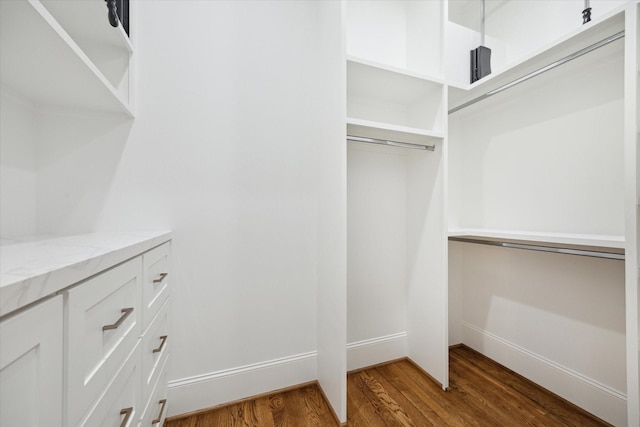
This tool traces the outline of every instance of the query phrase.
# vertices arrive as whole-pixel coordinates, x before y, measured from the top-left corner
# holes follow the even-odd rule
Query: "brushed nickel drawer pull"
[[[127,424],[131,415],[132,415],[133,411],[133,407],[129,407],[129,408],[122,409],[120,412],[120,415],[125,415],[125,416],[120,426],[121,427],[125,427]]]
[[[163,281],[168,274],[169,273],[160,273],[160,277],[159,279],[155,279],[154,278],[153,283],[159,283]]]
[[[164,411],[167,399],[163,399],[158,402],[158,403],[162,405],[158,416],[156,419],[152,420],[152,425],[159,423],[162,417],[162,415]]]
[[[159,347],[155,349],[153,349],[152,353],[156,353],[161,352],[165,344],[168,337],[167,335],[163,335],[165,336],[160,336],[161,343]]]
[[[114,324],[108,325],[103,326],[103,331],[108,330],[117,329],[126,319],[134,310],[134,308],[124,308],[120,310],[123,314]]]

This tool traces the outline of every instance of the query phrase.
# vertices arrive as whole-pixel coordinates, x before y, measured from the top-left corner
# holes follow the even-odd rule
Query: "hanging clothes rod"
[[[600,41],[571,54],[563,58],[534,71],[513,81],[488,92],[449,110],[448,113],[451,114],[461,110],[469,106],[495,95],[513,87],[530,79],[571,61],[599,48],[609,44],[625,36],[625,32],[621,31]]]
[[[373,138],[362,137],[347,135],[347,140],[349,141],[369,143],[391,146],[396,147],[413,149],[422,150],[435,151],[435,145],[424,145],[409,143],[393,141],[379,139]]]
[[[449,237],[449,240],[470,243],[479,244],[509,248],[528,250],[547,252],[562,254],[584,256],[617,260],[625,260],[625,254],[621,253],[608,252],[593,250],[568,248],[547,246],[536,244],[528,244],[507,242],[492,240],[486,240],[463,237]]]

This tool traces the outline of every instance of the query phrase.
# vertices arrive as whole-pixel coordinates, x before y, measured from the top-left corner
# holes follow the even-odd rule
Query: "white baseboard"
[[[317,351],[300,354],[209,373],[192,377],[170,381],[168,385],[169,416],[178,415],[269,392],[275,390],[313,381],[317,379]]]
[[[351,343],[347,344],[347,370],[350,371],[404,357],[407,357],[407,336],[406,332],[399,333]]]
[[[569,401],[604,420],[616,426],[626,426],[627,410],[627,402],[625,394],[590,378],[510,342],[470,323],[462,322],[463,330],[463,343],[481,353]]]

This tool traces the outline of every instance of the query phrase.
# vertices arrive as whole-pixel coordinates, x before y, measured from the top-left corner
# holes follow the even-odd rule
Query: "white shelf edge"
[[[568,33],[549,44],[494,72],[488,76],[471,84],[463,85],[451,82],[444,82],[450,87],[466,91],[476,90],[488,85],[494,80],[527,63],[542,57],[550,50],[564,43],[570,42],[572,39],[576,38],[600,25],[606,25],[606,21],[610,20],[620,14],[624,14],[626,3],[611,10],[599,18],[588,23],[573,31]]]
[[[354,118],[352,117],[347,117],[346,120],[347,125],[353,125],[366,127],[374,129],[379,129],[393,132],[397,132],[417,135],[418,136],[424,136],[432,138],[444,138],[444,132],[404,126],[397,125],[386,123]]]
[[[499,238],[537,242],[545,242],[559,244],[594,246],[618,249],[625,249],[625,239],[624,235],[594,235],[580,234],[519,231],[509,230],[465,228],[448,229],[448,237],[473,236],[491,238]]]
[[[432,76],[417,72],[413,70],[397,67],[386,64],[381,63],[358,57],[347,55],[346,57],[347,61],[364,65],[383,70],[423,80],[442,85],[444,85],[444,79]]]
[[[84,64],[91,73],[94,74],[97,80],[111,95],[121,107],[124,113],[133,118],[134,116],[133,112],[127,103],[124,102],[115,89],[102,73],[96,66],[75,42],[71,37],[49,12],[43,4],[38,0],[26,0],[34,9],[62,40],[68,45],[71,50]]]

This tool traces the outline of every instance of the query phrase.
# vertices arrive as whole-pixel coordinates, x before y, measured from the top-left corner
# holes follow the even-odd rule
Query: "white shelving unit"
[[[348,134],[383,139],[422,144],[428,144],[433,139],[443,139],[443,85],[442,81],[392,67],[376,65],[370,62],[349,58],[347,62],[347,117]]]
[[[131,64],[132,45],[122,34],[122,28],[111,28],[106,18],[107,13],[106,6],[97,0],[74,2],[49,0],[44,4],[37,0],[18,0],[0,2],[0,46],[3,56],[0,66],[0,73],[2,86],[33,104],[44,108],[59,107],[116,113],[133,117],[132,102],[130,95],[129,72]],[[90,17],[98,17],[98,6],[105,6],[102,12],[102,24],[95,23],[93,18],[88,20],[77,10],[77,5]],[[110,29],[113,34],[107,35]]]
[[[446,252],[444,172],[446,163],[446,89],[443,79],[442,54],[444,3],[401,1],[347,1],[347,83],[346,88],[347,102],[346,135],[398,142],[434,146],[435,152],[418,151],[353,142],[348,143],[347,158],[347,272],[347,368],[351,370],[401,357],[409,357],[446,388],[448,384],[448,353],[446,291]]]
[[[504,28],[492,31],[487,20],[487,44],[499,57],[492,74],[471,85],[447,74],[449,109],[449,237],[456,241],[450,244],[450,312],[456,312],[457,335],[486,354],[615,425],[636,425],[640,422],[638,365],[638,193],[637,153],[638,133],[638,1],[591,4],[595,12],[590,23],[553,27],[554,39],[542,34],[540,43],[530,31],[531,44],[502,38]],[[448,35],[457,42],[449,44],[447,51],[461,50],[468,59],[468,49],[477,47],[475,20],[461,2],[450,2]],[[488,14],[499,13],[525,7],[525,2],[489,2]],[[601,253],[583,257],[552,254],[553,250],[574,248]],[[531,8],[564,8],[568,2],[528,2]],[[556,381],[564,366],[581,374],[581,378]],[[601,41],[612,38],[616,40],[580,56],[574,55]],[[528,48],[506,60],[505,49]],[[544,333],[540,326],[548,323],[560,333]],[[510,248],[529,249],[545,246],[549,251],[516,251]],[[571,346],[564,347],[566,331],[571,329]],[[599,387],[591,387],[584,379],[598,378]],[[458,64],[448,61],[448,72],[452,65],[468,70],[468,63]],[[510,88],[484,99],[484,95],[506,86]],[[565,360],[560,352],[568,355],[576,349],[583,349]],[[624,255],[624,262],[606,255]],[[534,73],[532,79],[510,85]],[[563,65],[545,68],[560,61]],[[460,37],[465,30],[469,38]]]

